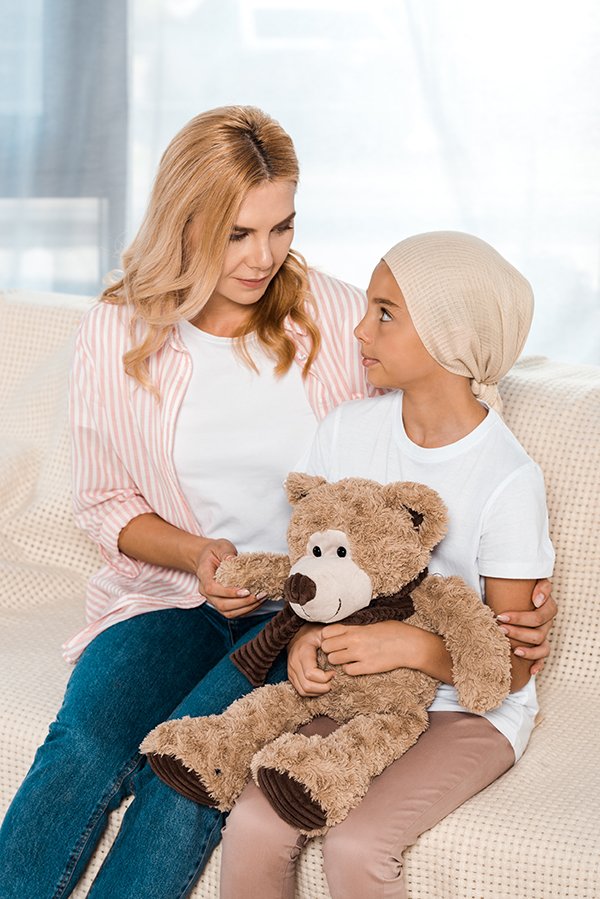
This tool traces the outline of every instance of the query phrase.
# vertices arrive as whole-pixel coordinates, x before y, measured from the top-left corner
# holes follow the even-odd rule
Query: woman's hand
[[[532,676],[540,672],[543,668],[550,651],[548,636],[552,628],[558,609],[557,605],[551,594],[552,583],[547,579],[537,581],[533,589],[532,602],[536,609],[529,611],[506,611],[496,617],[502,630],[509,638],[515,654],[519,657],[532,661],[529,671]]]
[[[198,578],[200,592],[224,617],[233,618],[250,613],[260,606],[265,597],[252,595],[247,589],[226,587],[215,581],[215,572],[224,558],[237,554],[237,549],[229,540],[207,538],[189,533],[170,524],[154,513],[146,513],[133,518],[119,533],[118,545],[121,552],[135,559],[192,573]]]
[[[226,618],[236,618],[250,613],[259,608],[265,598],[263,594],[254,595],[244,588],[226,587],[215,580],[215,575],[219,566],[224,559],[237,554],[237,548],[227,539],[204,539],[196,557],[195,572],[199,582],[200,593]]]
[[[321,648],[327,655],[330,664],[341,665],[344,672],[350,675],[370,674],[390,671],[400,667],[416,667],[415,646],[416,632],[415,628],[398,621],[384,621],[366,625],[351,626],[338,623],[324,627],[321,632]]]
[[[317,660],[317,650],[321,644],[321,625],[304,625],[294,637],[288,647],[288,678],[298,693],[302,696],[318,696],[328,692],[331,688],[329,681],[335,676],[332,670],[325,671],[318,667]]]

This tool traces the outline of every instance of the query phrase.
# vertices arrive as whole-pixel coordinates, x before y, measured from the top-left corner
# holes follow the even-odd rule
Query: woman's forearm
[[[126,555],[137,560],[193,573],[197,572],[199,551],[208,543],[206,538],[197,536],[173,526],[154,513],[147,513],[135,517],[121,530],[118,542],[119,550]]]

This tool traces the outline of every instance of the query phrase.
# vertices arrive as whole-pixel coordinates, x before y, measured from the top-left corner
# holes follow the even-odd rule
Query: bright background
[[[418,231],[447,228],[469,231],[489,241],[529,278],[536,294],[536,317],[526,350],[572,361],[600,362],[600,7],[595,0],[396,0],[129,0],[3,0],[0,32],[0,285],[95,293],[139,223],[160,154],[174,133],[192,116],[207,108],[232,103],[258,104],[278,119],[295,140],[301,165],[296,246],[312,264],[363,287],[379,257],[396,241]]]

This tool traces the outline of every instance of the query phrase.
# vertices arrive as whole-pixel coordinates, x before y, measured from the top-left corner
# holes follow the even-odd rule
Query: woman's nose
[[[262,272],[269,270],[272,266],[273,262],[273,255],[269,239],[263,240],[257,238],[251,248],[251,254],[248,263],[251,267],[259,270]]]

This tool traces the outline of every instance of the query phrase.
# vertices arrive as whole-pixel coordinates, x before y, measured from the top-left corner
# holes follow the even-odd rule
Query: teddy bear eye
[[[321,549],[319,546],[315,546],[312,551],[314,556],[319,557],[321,557],[322,553]]]
[[[347,555],[347,551],[345,547],[341,546],[337,548],[337,554],[338,556],[343,558]]]

